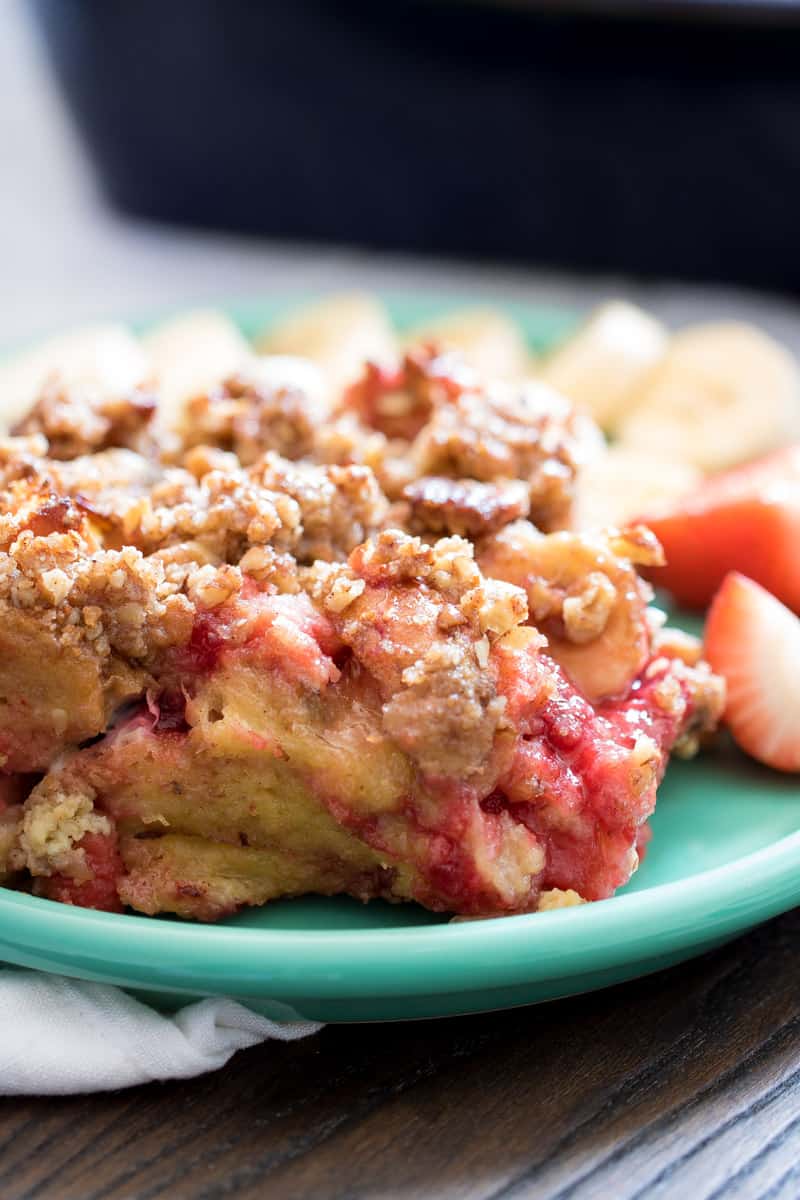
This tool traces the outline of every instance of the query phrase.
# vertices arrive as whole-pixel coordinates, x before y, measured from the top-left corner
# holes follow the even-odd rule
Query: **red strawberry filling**
[[[86,873],[81,879],[58,873],[38,879],[36,883],[36,893],[49,899],[76,906],[111,912],[122,912],[124,908],[117,891],[117,883],[124,870],[118,847],[116,832],[112,830],[109,834],[87,833],[76,846],[85,856]]]

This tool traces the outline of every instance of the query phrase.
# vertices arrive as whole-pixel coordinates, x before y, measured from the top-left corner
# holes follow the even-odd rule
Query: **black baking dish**
[[[117,206],[146,217],[265,234],[633,271],[737,280],[791,288],[800,287],[800,258],[794,251],[796,214],[800,205],[800,30],[797,4],[615,3],[601,13],[597,5],[501,5],[482,3],[240,0],[34,1],[60,82],[87,140],[107,192]]]

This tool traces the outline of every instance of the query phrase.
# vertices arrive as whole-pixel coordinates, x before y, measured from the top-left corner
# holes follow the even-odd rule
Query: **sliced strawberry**
[[[673,508],[641,518],[663,543],[667,564],[650,572],[654,583],[667,589],[684,606],[700,608],[706,606],[728,572],[737,570],[756,580],[796,611],[800,611],[800,558],[795,551],[800,539],[800,446],[794,446],[711,478]]]
[[[727,686],[726,721],[735,740],[748,754],[765,764],[784,771],[800,771],[800,620],[763,587],[736,571],[726,577],[710,608],[705,629],[705,655],[713,670],[725,678]]]

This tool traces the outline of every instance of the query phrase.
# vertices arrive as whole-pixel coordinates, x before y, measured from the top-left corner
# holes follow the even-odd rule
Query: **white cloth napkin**
[[[105,1091],[152,1081],[193,1076],[222,1067],[236,1051],[272,1038],[285,1041],[306,1037],[322,1027],[314,1022],[279,1023],[258,1015],[237,1002],[223,998],[211,998],[192,1003],[174,1015],[163,1015],[115,987],[13,968],[0,969],[0,1095],[27,1094],[37,1095]]]

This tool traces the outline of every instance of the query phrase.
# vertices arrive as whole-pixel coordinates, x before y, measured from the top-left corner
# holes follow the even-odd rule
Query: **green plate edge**
[[[9,963],[122,986],[167,1009],[205,995],[231,995],[277,1020],[304,1018],[326,1021],[388,1020],[451,1015],[528,1004],[608,986],[690,958],[800,903],[800,783],[757,767],[727,746],[697,763],[672,766],[660,793],[653,846],[633,883],[612,900],[568,910],[451,925],[413,906],[357,905],[352,901],[314,898],[284,902],[216,926],[83,911],[0,888],[0,956]],[[572,330],[578,318],[572,310],[458,295],[386,294],[382,296],[400,329],[460,305],[498,306],[521,323],[534,350],[545,351]],[[221,304],[251,336],[307,297],[296,295]],[[133,323],[143,330],[184,305]]]

